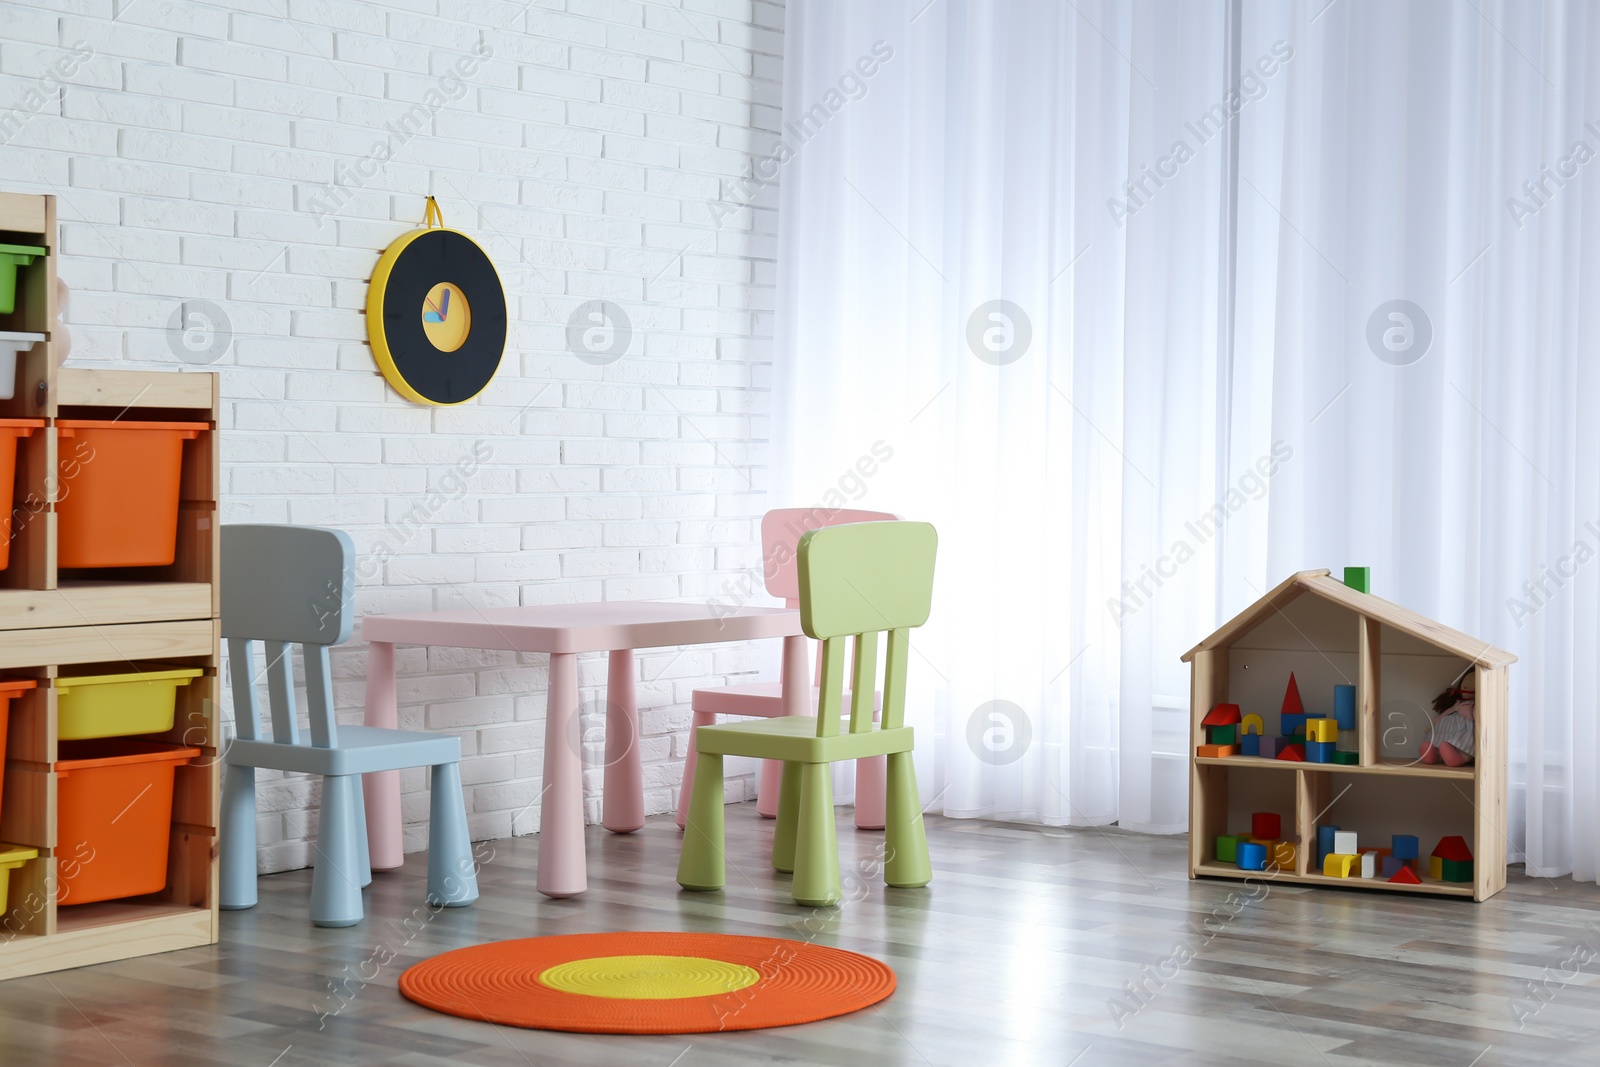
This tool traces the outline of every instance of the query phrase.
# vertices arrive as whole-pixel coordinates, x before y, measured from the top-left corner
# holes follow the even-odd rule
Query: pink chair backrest
[[[797,605],[799,599],[798,542],[806,532],[831,526],[855,523],[898,520],[900,516],[890,513],[863,510],[835,509],[819,506],[808,508],[771,509],[763,517],[761,527],[765,584],[770,595]]]

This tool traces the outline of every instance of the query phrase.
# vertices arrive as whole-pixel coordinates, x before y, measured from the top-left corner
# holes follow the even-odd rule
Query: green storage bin
[[[36,258],[47,254],[47,248],[39,246],[0,244],[0,314],[11,314],[15,309],[17,268],[31,265]]]
[[[58,738],[63,741],[160,733],[170,730],[174,724],[177,690],[204,673],[199,668],[177,668],[134,673],[58,678],[55,683],[58,700]]]

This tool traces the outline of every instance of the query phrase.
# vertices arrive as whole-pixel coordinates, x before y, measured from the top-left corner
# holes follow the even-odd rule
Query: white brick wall
[[[359,612],[641,597],[708,597],[757,560],[755,526],[765,479],[775,217],[767,206],[715,215],[710,206],[773,138],[780,104],[782,0],[215,0],[0,0],[0,188],[59,196],[62,276],[72,287],[73,364],[179,367],[166,328],[181,298],[206,298],[223,308],[234,336],[223,356],[225,520],[330,524],[348,529],[363,554]],[[481,398],[459,409],[424,409],[399,399],[378,376],[364,338],[365,283],[383,246],[421,220],[424,194],[437,195],[449,225],[475,234],[501,269],[513,323],[501,375]],[[536,829],[546,668],[542,657],[406,647],[398,652],[402,725],[459,734],[470,823],[477,839]],[[723,646],[639,655],[648,811],[674,806],[693,689],[758,669],[760,649]],[[308,865],[316,783],[291,778],[268,780],[259,793],[263,870]],[[602,369],[566,352],[566,318],[588,298],[617,301],[636,328],[625,358]],[[366,660],[359,637],[334,656],[340,721],[360,721]],[[600,765],[604,657],[580,662],[590,766]],[[426,121],[365,181],[349,178],[394,123],[421,101]],[[408,850],[424,847],[427,801],[421,772],[405,776]],[[450,70],[477,50],[488,55],[457,81]],[[589,773],[587,810],[598,818],[598,770]],[[349,181],[325,217],[330,182]]]

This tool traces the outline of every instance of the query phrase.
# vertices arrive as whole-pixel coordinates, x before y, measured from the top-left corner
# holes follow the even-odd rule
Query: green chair
[[[782,760],[783,772],[771,862],[778,871],[793,872],[793,895],[798,904],[832,906],[842,898],[830,763],[887,755],[885,883],[896,888],[922,887],[932,878],[914,766],[912,727],[903,725],[910,630],[926,623],[930,610],[937,536],[931,524],[911,522],[873,522],[828,527],[806,533],[798,547],[801,622],[806,635],[823,643],[818,713],[700,727],[697,738],[698,760],[677,879],[684,889],[710,891],[725,885],[723,765],[727,755]],[[849,733],[840,733],[846,638],[854,638]],[[880,632],[888,633],[880,726],[873,722]]]

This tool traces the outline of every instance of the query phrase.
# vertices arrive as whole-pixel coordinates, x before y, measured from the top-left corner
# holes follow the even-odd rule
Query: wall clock
[[[367,310],[368,335],[378,367],[396,391],[414,402],[435,405],[458,405],[473,399],[487,387],[500,365],[507,337],[507,306],[501,281],[486,252],[466,234],[443,226],[442,216],[432,196],[428,198],[424,226],[400,236],[383,252],[372,277]]]

